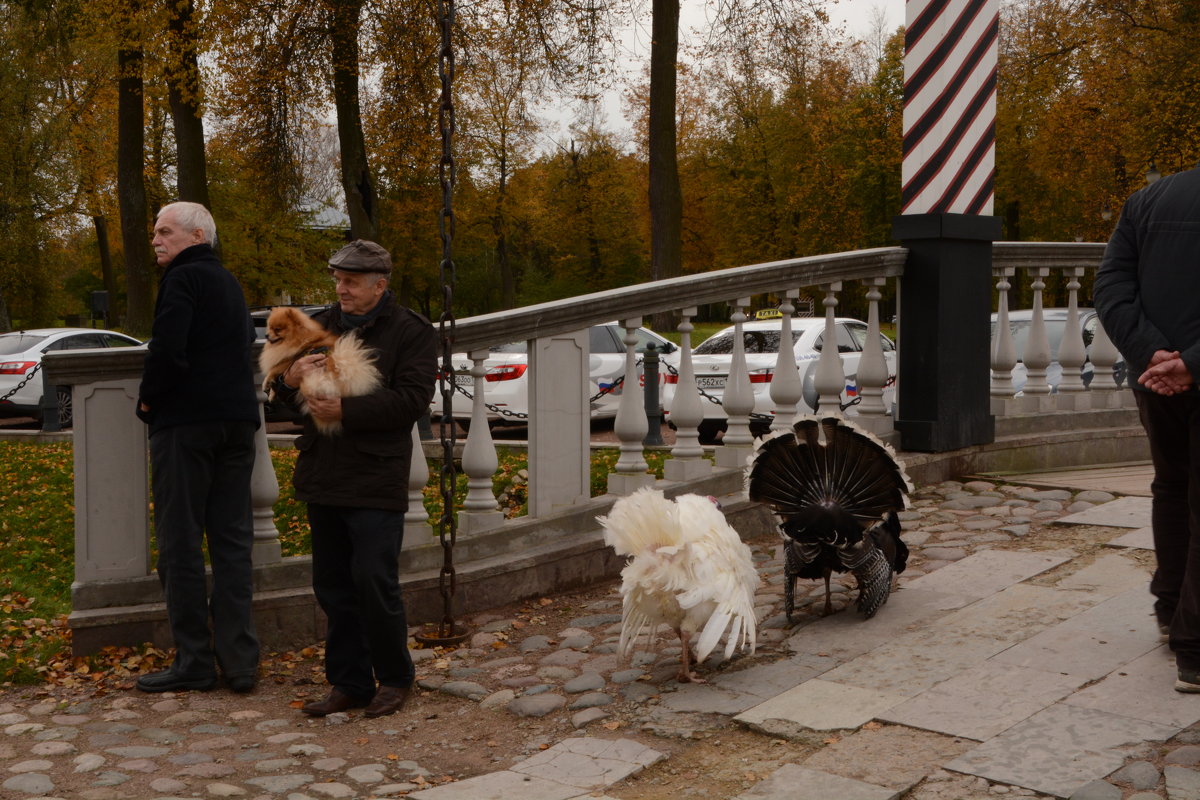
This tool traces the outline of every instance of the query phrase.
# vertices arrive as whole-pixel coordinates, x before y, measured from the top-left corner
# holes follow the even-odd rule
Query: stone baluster
[[[792,324],[795,307],[794,300],[799,297],[799,289],[785,291],[783,300],[778,307],[781,313],[781,334],[777,360],[772,378],[769,394],[774,405],[774,416],[771,427],[773,431],[789,430],[797,413],[799,403],[803,396],[803,386],[796,361]]]
[[[1079,318],[1078,301],[1079,279],[1085,271],[1082,267],[1063,268],[1063,273],[1068,279],[1068,311],[1062,341],[1060,342],[1057,359],[1061,368],[1061,375],[1058,387],[1058,408],[1065,410],[1085,410],[1090,407],[1088,403],[1089,399],[1084,393],[1086,388],[1082,380],[1082,368],[1087,358]]]
[[[268,397],[260,388],[257,393],[260,417],[260,424],[255,435],[255,460],[251,478],[251,494],[253,529],[252,561],[257,566],[280,562],[282,557],[279,533],[274,520],[274,505],[281,494],[268,443],[263,405]]]
[[[1093,378],[1089,386],[1093,408],[1118,408],[1122,406],[1123,400],[1122,395],[1132,395],[1128,392],[1118,392],[1119,386],[1115,379],[1114,367],[1120,356],[1117,350],[1098,319],[1091,347],[1090,357],[1093,367]],[[1127,386],[1131,377],[1126,375]]]
[[[890,432],[893,428],[890,410],[883,400],[884,390],[890,378],[890,373],[883,351],[879,318],[879,302],[882,296],[880,290],[885,284],[886,278],[872,278],[861,281],[867,288],[866,297],[868,304],[868,332],[857,373],[858,394],[861,399],[857,407],[858,416],[857,423],[877,434]]]
[[[744,324],[747,319],[745,309],[750,305],[751,297],[734,299],[731,319],[734,324],[734,338],[730,362],[730,368],[723,394],[723,407],[728,417],[726,431],[722,439],[722,447],[717,451],[718,466],[738,466],[743,464],[745,456],[750,452],[754,440],[749,428],[750,416],[755,407],[755,400],[749,378],[745,353]]]
[[[1016,271],[1012,268],[993,268],[993,274],[997,279],[998,301],[997,320],[992,333],[991,366],[991,413],[995,415],[1003,415],[1012,412],[1015,390],[1012,379],[1012,371],[1017,362],[1009,315],[1009,292],[1011,288],[1010,280]]]
[[[838,302],[836,295],[842,288],[841,281],[820,286],[825,293],[823,304],[825,309],[825,326],[822,349],[815,370],[814,386],[818,394],[819,414],[841,416],[841,395],[846,385],[845,375],[839,355],[838,340],[835,317],[835,310]]]
[[[1032,279],[1033,300],[1030,330],[1022,360],[1026,369],[1027,377],[1023,390],[1025,397],[1024,405],[1027,410],[1047,411],[1051,409],[1052,403],[1044,402],[1051,390],[1047,380],[1047,370],[1052,360],[1049,342],[1045,325],[1043,307],[1043,294],[1045,286],[1045,279],[1049,273],[1049,268],[1045,267],[1029,268]]]
[[[467,493],[459,515],[458,532],[464,536],[498,527],[504,520],[493,492],[493,477],[497,471],[499,462],[487,417],[485,379],[487,369],[484,362],[490,353],[487,349],[469,352],[468,356],[472,362],[471,373],[473,381],[473,391],[471,419],[461,461],[463,471],[467,477]]]
[[[647,473],[648,465],[644,457],[644,441],[649,429],[642,392],[638,390],[640,384],[637,368],[636,346],[638,341],[636,331],[641,325],[641,317],[623,320],[621,324],[626,332],[623,338],[626,350],[624,381],[614,427],[619,443],[620,455],[615,466],[615,472],[609,475],[608,490],[611,494],[626,495],[645,485],[653,484],[655,477]]]
[[[681,309],[681,320],[677,328],[680,334],[680,351],[679,368],[669,415],[676,428],[676,443],[671,451],[673,457],[664,464],[664,478],[668,480],[681,481],[702,477],[711,473],[713,464],[703,457],[703,449],[699,444],[698,427],[703,419],[703,401],[696,383],[692,357],[691,333],[694,329],[691,320],[699,312],[695,306]]]
[[[424,504],[424,490],[430,481],[430,472],[418,425],[414,425],[412,433],[412,447],[408,483],[408,508],[404,517],[404,533],[402,549],[407,550],[429,543],[432,532],[432,527],[429,522],[429,516]]]

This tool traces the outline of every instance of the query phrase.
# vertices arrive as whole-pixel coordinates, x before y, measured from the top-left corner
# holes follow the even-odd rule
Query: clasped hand
[[[1158,350],[1151,358],[1150,365],[1138,379],[1139,384],[1161,395],[1173,395],[1189,390],[1194,383],[1193,377],[1182,359],[1179,351]]]

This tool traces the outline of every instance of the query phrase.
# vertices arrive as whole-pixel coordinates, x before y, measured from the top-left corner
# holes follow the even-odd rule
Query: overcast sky
[[[866,37],[871,33],[876,11],[885,13],[885,30],[890,31],[905,23],[905,0],[826,0],[825,7],[829,13],[832,27],[843,26],[849,37]],[[626,69],[631,75],[644,69],[649,57],[650,42],[649,17],[647,14],[641,24],[623,36],[623,48],[626,54]],[[576,113],[568,104],[552,103],[539,109],[540,113],[558,123],[544,133],[542,148],[561,146],[569,137],[567,126]],[[704,31],[707,26],[707,16],[717,4],[718,0],[682,0],[680,28],[681,46],[692,31]],[[630,126],[623,117],[620,91],[613,91],[606,98],[602,108],[606,118],[604,128],[630,133]]]

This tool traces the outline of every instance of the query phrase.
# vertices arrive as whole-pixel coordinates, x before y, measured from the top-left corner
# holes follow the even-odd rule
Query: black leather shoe
[[[365,708],[364,715],[369,718],[374,718],[389,715],[397,712],[405,705],[410,689],[403,687],[397,687],[381,686],[372,700]]]
[[[154,693],[195,690],[196,691],[209,691],[216,685],[217,680],[215,676],[186,677],[169,669],[140,676],[136,682],[137,689],[145,692]]]
[[[308,703],[301,707],[302,712],[311,716],[321,717],[355,708],[362,708],[368,705],[367,701],[356,699],[342,692],[338,688],[333,688],[325,700]]]
[[[246,694],[252,692],[256,687],[256,676],[252,675],[238,675],[240,676],[227,677],[226,681],[230,689],[234,692],[240,694]]]

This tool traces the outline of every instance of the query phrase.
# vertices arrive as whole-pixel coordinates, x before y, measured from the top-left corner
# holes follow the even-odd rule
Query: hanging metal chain
[[[438,644],[453,644],[465,639],[467,634],[456,627],[453,618],[453,601],[456,591],[456,577],[453,560],[453,550],[456,538],[455,500],[456,474],[454,455],[456,439],[452,413],[453,381],[452,353],[455,337],[455,321],[453,313],[453,295],[456,279],[452,245],[455,231],[455,220],[453,206],[453,189],[455,182],[455,165],[452,148],[455,125],[452,91],[455,67],[452,37],[455,14],[454,0],[440,0],[438,5],[441,36],[441,47],[439,53],[439,72],[441,91],[438,118],[442,148],[438,171],[443,203],[438,225],[443,249],[439,275],[443,292],[442,312],[439,319],[439,331],[442,351],[438,382],[443,411],[439,426],[442,454],[439,485],[443,511],[438,521],[438,535],[443,551],[443,565],[439,574],[439,589],[443,602],[443,615],[435,637],[416,638]]]
[[[29,372],[13,389],[1,397],[0,398],[0,402],[6,401],[21,389],[29,383],[29,382],[40,369],[42,365],[39,361]]]

